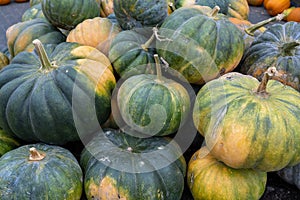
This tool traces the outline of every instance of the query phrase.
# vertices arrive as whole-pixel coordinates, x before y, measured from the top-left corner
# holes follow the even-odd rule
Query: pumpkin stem
[[[156,62],[156,67],[157,81],[159,82],[163,82],[162,78],[162,74],[161,69],[160,62],[159,58],[157,54],[154,54],[155,64]]]
[[[279,73],[275,67],[269,67],[266,72],[265,71],[261,82],[256,91],[256,93],[263,96],[267,96],[268,94],[266,90],[267,84],[270,79],[281,80],[281,76],[282,78],[283,74]]]
[[[170,8],[171,13],[173,13],[176,9],[173,3],[171,2],[168,3],[169,10]]]
[[[143,50],[148,51],[149,46],[150,46],[153,41],[155,37],[155,33],[153,33],[149,39],[143,44],[141,46]]]
[[[276,21],[280,21],[284,19],[285,16],[286,18],[286,13],[282,12],[284,13],[278,14],[278,15],[259,22],[251,26],[246,29],[245,28],[245,32],[249,35],[254,36],[254,32],[258,29],[262,27],[271,22]]]
[[[212,10],[210,14],[208,15],[212,17],[216,17],[216,16],[219,12],[220,11],[220,7],[219,6],[215,6]]]
[[[54,68],[56,68],[56,66],[52,65],[47,55],[43,45],[40,40],[36,39],[31,43],[33,43],[40,59],[41,63],[42,64],[41,69],[44,70],[48,71]]]
[[[295,48],[300,45],[300,41],[291,41],[293,42],[289,42],[285,43],[278,48],[280,49],[283,56],[293,56],[294,54]]]
[[[45,158],[46,155],[37,151],[35,147],[31,147],[29,150],[30,152],[29,161],[39,161]]]

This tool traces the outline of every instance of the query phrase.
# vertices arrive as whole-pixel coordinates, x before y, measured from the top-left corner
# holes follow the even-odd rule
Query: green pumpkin
[[[117,122],[121,121],[116,117],[120,116],[124,121],[124,125],[129,127],[137,132],[137,136],[140,134],[150,136],[156,135],[157,136],[165,136],[176,132],[180,126],[184,124],[190,110],[190,100],[188,92],[180,83],[172,79],[166,78],[161,75],[160,64],[157,62],[157,75],[149,74],[143,74],[132,76],[124,81],[116,92],[116,100],[119,112],[113,117]],[[123,124],[119,123],[119,127],[123,126]]]
[[[206,83],[198,92],[193,110],[193,115],[194,123],[200,133],[204,135],[207,146],[211,151],[212,155],[232,168],[255,168],[264,171],[277,171],[287,166],[291,166],[300,162],[300,124],[300,93],[291,87],[283,85],[281,82],[274,80],[268,80],[272,77],[277,77],[279,73],[273,68],[269,68],[261,83],[254,77],[234,72],[226,74],[217,79]]]
[[[187,177],[187,183],[190,190],[195,200],[206,200],[237,199],[258,200],[262,196],[264,192],[266,187],[267,177],[267,173],[251,169],[234,169],[227,166],[223,163],[219,161],[214,157],[210,153],[207,147],[203,146],[193,154],[188,164]]]
[[[247,20],[249,15],[250,9],[247,0],[178,0],[176,3],[176,8],[185,7],[192,5],[208,6],[211,8],[218,6],[220,7],[220,12],[231,17],[234,17]]]
[[[122,29],[126,30],[136,28],[149,27],[153,27],[161,25],[161,24],[168,15],[168,0],[159,0],[155,1],[151,0],[114,0],[113,5],[116,18]]]
[[[19,145],[20,147],[20,144],[18,140],[11,135],[10,135],[4,131],[0,128],[0,157],[7,152],[13,149],[18,147]]]
[[[82,1],[72,0],[63,0],[65,1],[57,0],[44,0],[42,1],[41,2],[42,6],[42,10],[46,19],[52,24],[57,27],[68,30],[75,28],[77,24],[78,24],[86,19],[92,18],[100,16],[100,10],[99,5],[96,0],[86,0]]]
[[[86,145],[82,153],[80,163],[85,173],[84,184],[85,193],[88,200],[97,199],[109,200],[112,199],[124,199],[129,200],[146,199],[161,200],[165,199],[180,200],[184,189],[184,179],[186,171],[186,164],[180,148],[175,142],[163,137],[136,138],[118,130],[108,129],[97,133],[95,137]]]
[[[43,13],[42,10],[41,3],[37,3],[39,4],[34,5],[29,8],[23,13],[22,18],[21,20],[24,21],[31,20],[37,18],[45,18]]]
[[[29,1],[30,7],[31,7],[42,2],[42,0],[31,0]]]
[[[44,49],[42,44],[36,39],[35,44],[38,55],[34,53],[24,52],[17,55],[0,73],[0,114],[0,126],[6,131],[14,134],[18,137],[26,141],[41,141],[46,143],[61,144],[77,140],[85,135],[78,135],[78,131],[84,128],[84,134],[89,134],[100,128],[99,124],[104,123],[109,117],[111,110],[110,102],[111,100],[111,94],[116,82],[109,60],[106,56],[96,49],[92,47],[79,45],[78,43],[69,43],[65,42],[58,45],[46,45]],[[90,124],[97,120],[95,125]]]
[[[278,24],[278,23],[268,27],[268,28],[263,34],[259,35],[256,39],[251,45],[245,53],[242,60],[240,64],[240,72],[251,75],[261,80],[264,72],[269,68],[267,67],[273,66],[277,68],[277,70],[285,74],[284,83],[300,91],[300,41],[300,24],[296,22],[289,22],[282,24]]]
[[[294,166],[284,168],[279,171],[277,171],[278,176],[288,183],[294,185],[300,190],[300,163]]]
[[[155,48],[154,39],[151,35],[153,30],[147,31],[150,29],[145,29],[141,30],[137,29],[138,30],[129,30],[123,31],[116,35],[111,44],[108,56],[115,70],[119,76],[125,78],[133,75],[153,73],[155,70],[155,62],[153,57],[156,52]]]
[[[6,32],[7,44],[11,57],[12,58],[16,56],[19,52],[26,51],[32,52],[34,50],[34,46],[31,42],[35,39],[38,39],[45,44],[57,44],[66,41],[66,36],[60,31],[55,27],[50,24],[49,22],[41,18],[37,18],[32,20],[17,23],[9,27]]]
[[[5,200],[20,199],[24,200],[41,199],[55,199],[76,200],[80,200],[82,192],[82,188],[83,174],[79,164],[74,156],[68,150],[58,146],[53,146],[39,143],[37,144],[33,144],[22,146],[7,153],[0,158],[0,199]]]
[[[217,6],[213,9],[205,6],[199,6],[195,5],[190,7],[183,7],[176,10],[169,16],[165,20],[159,30],[159,33],[161,40],[157,40],[156,46],[158,54],[166,60],[170,66],[181,73],[190,83],[197,84],[202,84],[232,70],[237,66],[241,59],[243,54],[244,48],[243,36],[236,26],[229,21],[228,18],[218,12]]]

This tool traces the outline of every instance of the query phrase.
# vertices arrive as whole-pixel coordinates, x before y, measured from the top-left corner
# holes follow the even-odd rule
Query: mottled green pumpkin
[[[88,200],[99,199],[105,200],[120,199],[133,200],[142,199],[161,200],[165,199],[180,200],[184,189],[184,179],[186,171],[186,164],[180,148],[175,142],[163,137],[151,137],[142,139],[133,137],[128,134],[121,131],[108,129],[97,133],[95,137],[86,145],[82,153],[80,163],[85,173],[84,184],[85,193]]]
[[[278,176],[288,183],[294,185],[300,190],[300,163],[298,164],[290,167],[286,167],[278,171],[277,172]]]
[[[52,24],[57,27],[68,30],[75,28],[75,26],[86,19],[92,18],[100,16],[100,10],[99,5],[96,0],[86,0],[82,1],[72,0],[44,0],[42,1],[41,2],[42,6],[42,10],[46,19]]]
[[[267,174],[266,172],[257,171],[252,169],[234,169],[225,165],[225,164],[219,161],[214,157],[210,153],[207,147],[203,146],[193,154],[188,164],[187,175],[187,184],[193,196],[194,200],[226,200],[230,199],[232,200],[237,199],[258,200],[263,194],[266,188]]]
[[[159,30],[159,34],[162,40],[157,40],[156,46],[159,56],[163,57],[169,64],[169,66],[177,70],[191,83],[198,84],[202,84],[217,77],[222,74],[232,71],[237,66],[241,59],[243,54],[244,48],[243,36],[236,26],[229,21],[228,18],[223,15],[218,13],[217,7],[213,9],[205,6],[199,6],[195,5],[190,7],[183,7],[178,9],[166,18]]]
[[[42,10],[41,3],[39,3],[37,4],[32,6],[25,11],[22,16],[21,20],[24,21],[31,20],[37,18],[45,18],[43,13]]]
[[[7,152],[13,149],[18,147],[19,145],[20,147],[20,143],[16,138],[9,134],[4,131],[0,128],[0,157]]]
[[[104,123],[109,117],[111,110],[110,102],[111,100],[111,92],[115,85],[116,81],[108,58],[95,48],[72,43],[65,42],[58,45],[45,45],[45,50],[39,41],[35,41],[38,54],[26,52],[19,53],[0,73],[0,126],[6,131],[14,134],[18,137],[26,141],[41,141],[46,143],[59,144],[63,144],[72,141],[79,140],[78,132],[84,128],[84,134],[89,134],[99,129],[99,124]],[[94,120],[98,120],[95,126],[90,125]]]
[[[161,25],[161,24],[168,15],[168,0],[159,0],[155,1],[151,0],[114,0],[113,4],[114,10],[115,15],[122,29],[126,30],[136,28],[149,27],[153,27]]]
[[[41,3],[42,0],[31,0],[29,1],[30,7],[31,7],[37,4]]]
[[[82,192],[82,188],[83,174],[79,164],[70,151],[61,147],[39,143],[37,144],[33,144],[22,146],[7,153],[0,158],[0,199],[5,200],[20,199],[24,200],[41,199],[49,199],[80,200]]]
[[[275,171],[300,162],[300,117],[300,93],[291,87],[283,85],[281,82],[274,80],[267,81],[269,76],[273,76],[279,73],[271,67],[261,83],[255,77],[234,72],[226,74],[217,79],[206,83],[200,90],[197,95],[193,111],[193,115],[194,123],[200,133],[204,135],[207,146],[211,151],[212,155],[229,166],[235,168],[255,168],[264,171]]]
[[[300,92],[300,33],[300,24],[296,22],[286,22],[288,23],[280,24],[278,23],[268,27],[268,29],[256,39],[245,53],[242,60],[240,64],[241,67],[240,72],[251,75],[261,80],[263,74],[269,67],[273,66],[286,75],[284,83],[291,86]]]
[[[7,44],[11,57],[12,58],[16,56],[19,52],[26,51],[32,52],[34,50],[34,46],[31,42],[35,39],[38,39],[45,44],[57,44],[65,41],[66,39],[65,35],[55,27],[48,22],[44,19],[40,18],[35,19],[17,23],[9,27],[6,32]]]

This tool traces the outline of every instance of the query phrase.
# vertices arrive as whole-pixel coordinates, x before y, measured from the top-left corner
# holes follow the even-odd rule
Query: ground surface
[[[300,200],[300,191],[294,186],[288,184],[282,180],[274,173],[268,173],[268,180],[266,189],[264,194],[260,200]],[[0,6],[0,50],[6,47],[6,38],[5,33],[7,28],[12,25],[16,23],[21,21],[21,17],[25,10],[29,8],[29,2],[23,3],[16,3],[12,0],[11,4],[4,6]],[[249,20],[253,23],[269,18],[269,16],[263,8],[264,7],[250,7],[250,13]],[[186,189],[183,196],[182,200],[193,200],[188,190]]]

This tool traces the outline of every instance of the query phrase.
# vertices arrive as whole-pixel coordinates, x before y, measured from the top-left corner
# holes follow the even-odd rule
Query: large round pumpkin
[[[1,200],[5,200],[20,199],[24,200],[41,199],[55,199],[76,200],[80,200],[82,192],[82,188],[83,174],[79,164],[73,155],[68,150],[58,146],[53,146],[40,143],[36,144],[33,144],[22,146],[7,153],[0,158],[0,196]]]
[[[193,112],[194,122],[200,133],[204,135],[207,146],[211,151],[212,155],[229,166],[235,168],[256,168],[263,171],[275,171],[287,166],[291,166],[300,162],[300,117],[300,93],[291,87],[283,85],[281,82],[274,80],[268,80],[270,75],[272,77],[277,77],[278,71],[271,67],[265,74],[264,78],[261,83],[255,78],[251,76],[233,72],[226,74],[219,78],[211,81],[204,85],[198,92]]]
[[[80,162],[85,174],[84,183],[85,192],[88,200],[97,199],[109,200],[114,199],[124,199],[129,200],[146,199],[161,200],[165,199],[180,200],[184,189],[184,179],[186,171],[186,164],[180,148],[175,142],[163,137],[153,137],[142,139],[133,137],[121,131],[110,129],[98,132],[95,137],[85,147],[82,153]]]
[[[288,22],[283,24],[278,24],[278,23],[268,27],[268,28],[263,34],[259,35],[245,53],[242,60],[240,64],[241,68],[241,72],[247,74],[251,75],[261,80],[263,75],[267,68],[272,66],[276,67],[278,71],[280,71],[285,74],[284,83],[300,91],[300,41],[300,24],[296,22]]]
[[[86,134],[93,132],[99,128],[98,126],[91,126],[91,121],[97,119],[100,124],[106,121],[110,114],[110,108],[111,92],[115,85],[115,78],[112,72],[112,68],[107,57],[95,48],[72,43],[65,42],[58,45],[48,45],[43,48],[41,43],[36,40],[35,44],[38,55],[34,53],[24,52],[17,55],[0,73],[0,108],[1,112],[0,121],[0,127],[26,141],[39,141],[56,144],[63,144],[70,141],[79,140],[77,130],[83,127],[87,127]]]
[[[0,128],[0,157],[7,152],[13,149],[18,147],[19,145],[20,147],[20,142],[15,138],[11,135],[7,133]]]
[[[206,200],[239,199],[256,200],[261,197],[265,190],[267,178],[267,173],[250,169],[234,169],[225,165],[225,164],[219,161],[214,157],[210,153],[207,147],[205,146],[200,149],[194,153],[190,160],[188,164],[187,177],[187,183],[190,190],[195,200]]]
[[[278,175],[285,181],[290,184],[295,185],[300,191],[300,163],[298,164],[290,167],[286,167],[278,171],[277,172]]]
[[[229,21],[224,15],[218,14],[218,10],[217,6],[213,9],[205,6],[199,6],[195,5],[190,7],[183,7],[176,10],[166,18],[159,30],[159,36],[163,39],[157,40],[156,46],[158,54],[166,60],[171,67],[179,71],[191,83],[198,84],[202,84],[234,69],[238,64],[242,57],[244,49],[243,35],[236,26]]]

